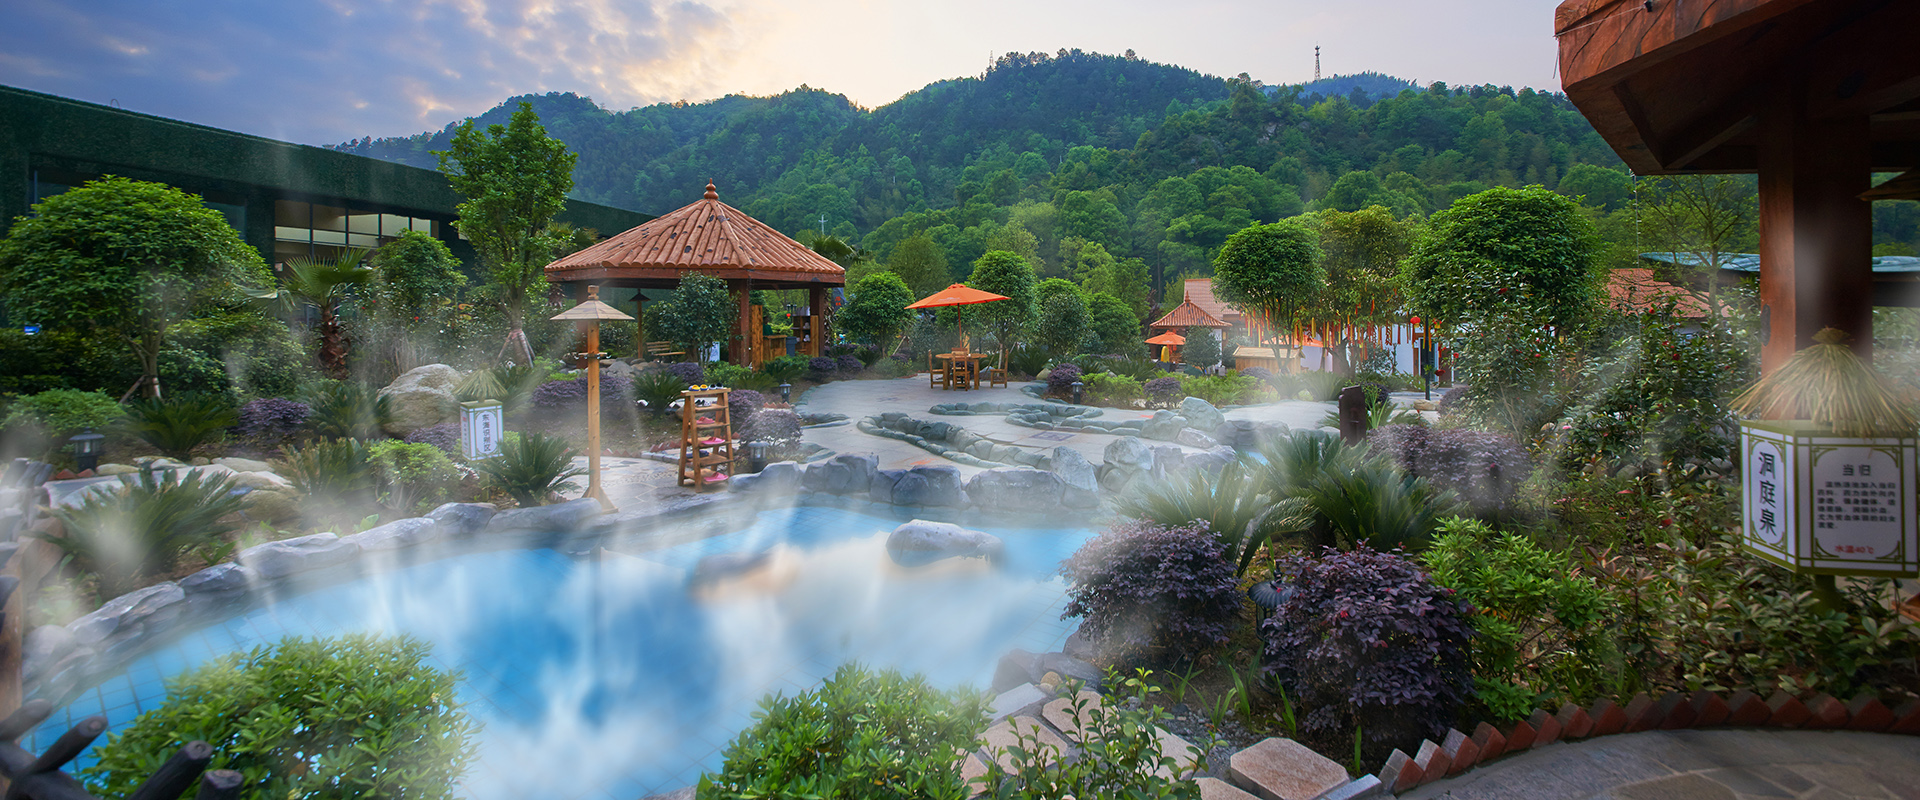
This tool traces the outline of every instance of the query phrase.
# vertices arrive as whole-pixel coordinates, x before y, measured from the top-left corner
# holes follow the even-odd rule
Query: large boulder
[[[207,595],[223,597],[232,597],[246,592],[257,576],[254,571],[243,565],[231,562],[226,562],[209,567],[180,579],[177,583],[188,597]]]
[[[985,507],[989,509],[1020,512],[1057,511],[1061,506],[1065,485],[1055,473],[1025,467],[1002,467],[987,470],[974,476],[967,485],[967,495],[987,500]]]
[[[957,507],[965,504],[967,496],[962,490],[962,483],[958,468],[951,466],[917,466],[910,469],[892,486],[890,503],[898,505],[936,506]]]
[[[1065,446],[1058,446],[1053,450],[1051,458],[1051,469],[1060,479],[1064,486],[1062,500],[1063,505],[1073,508],[1091,508],[1098,504],[1098,488],[1097,469],[1078,450]]]
[[[544,506],[515,509],[499,513],[492,517],[485,529],[486,534],[521,532],[555,533],[576,531],[585,527],[593,519],[605,512],[597,499],[583,498],[576,500]]]
[[[1187,419],[1188,424],[1203,431],[1212,431],[1225,422],[1224,414],[1216,407],[1204,399],[1188,396],[1183,399],[1180,405],[1179,414]]]
[[[954,524],[915,519],[901,525],[890,534],[886,548],[897,563],[916,566],[947,558],[962,557],[984,558],[994,562],[1000,558],[1003,546],[1001,540],[983,532],[966,529]]]
[[[1179,447],[1171,444],[1153,447],[1154,462],[1152,473],[1157,479],[1164,479],[1169,476],[1181,472],[1186,466],[1186,453]]]
[[[1173,441],[1177,436],[1182,428],[1186,427],[1186,419],[1169,410],[1160,410],[1155,413],[1152,418],[1146,421],[1142,428],[1141,437],[1162,441]]]
[[[235,560],[265,578],[273,579],[341,564],[355,557],[360,549],[356,543],[343,541],[335,533],[321,533],[257,545],[241,552]]]
[[[1137,436],[1123,436],[1108,444],[1103,453],[1104,463],[1111,466],[1138,471],[1150,470],[1153,465],[1153,456],[1151,448]]]
[[[825,461],[808,465],[802,475],[801,483],[807,490],[842,495],[869,491],[877,468],[878,458],[870,454],[839,454]]]
[[[482,531],[496,514],[496,509],[491,504],[475,503],[446,503],[429,512],[427,518],[435,521],[441,529],[441,534],[447,538],[454,539],[466,538]]]
[[[802,473],[798,462],[782,461],[766,465],[760,473],[739,475],[729,481],[731,491],[769,495],[794,493],[800,488],[802,481]]]
[[[437,522],[427,516],[399,520],[345,537],[343,541],[355,544],[364,552],[393,551],[407,549],[441,538],[443,534]]]
[[[1184,428],[1179,431],[1174,440],[1178,445],[1204,450],[1218,446],[1220,442],[1194,428]]]
[[[103,643],[124,641],[138,635],[155,626],[163,626],[177,618],[186,595],[180,586],[172,582],[165,582],[130,592],[109,601],[99,609],[74,621],[67,626],[79,645],[98,646]]]
[[[428,364],[406,372],[378,392],[378,396],[388,398],[390,406],[388,419],[383,423],[383,431],[390,436],[402,438],[419,429],[459,421],[461,408],[452,391],[460,378],[460,373],[448,365]]]

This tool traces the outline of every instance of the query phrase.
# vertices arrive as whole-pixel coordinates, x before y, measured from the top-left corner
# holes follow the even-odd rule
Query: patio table
[[[943,389],[950,390],[956,388],[954,378],[957,371],[965,370],[960,375],[958,389],[980,389],[980,377],[979,362],[986,354],[974,353],[949,353],[934,354],[936,359],[946,360],[948,364],[943,382]]]

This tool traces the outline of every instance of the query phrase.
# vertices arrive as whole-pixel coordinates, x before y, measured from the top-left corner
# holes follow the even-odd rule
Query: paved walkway
[[[1401,800],[1504,800],[1522,798],[1549,800],[1841,800],[1870,797],[1874,800],[1920,800],[1920,737],[1843,731],[1749,730],[1656,731],[1604,737],[1575,743],[1557,743],[1401,794]]]
[[[846,425],[805,430],[805,440],[841,453],[877,453],[882,469],[896,469],[925,464],[956,465],[966,477],[983,470],[952,462],[904,442],[861,433],[852,422],[887,411],[904,412],[919,418],[952,422],[994,442],[1044,451],[1063,445],[1073,447],[1095,464],[1102,462],[1105,447],[1117,437],[1102,433],[1078,433],[1067,430],[1043,431],[1011,424],[1000,415],[940,417],[927,412],[935,404],[959,402],[1040,403],[1015,385],[968,391],[947,391],[931,386],[924,374],[904,379],[836,381],[810,389],[795,402],[797,411],[846,414],[851,420]],[[1314,428],[1334,407],[1333,403],[1291,401],[1224,411],[1226,418],[1285,423],[1294,428]],[[1151,418],[1152,411],[1104,408],[1102,419],[1124,420]]]

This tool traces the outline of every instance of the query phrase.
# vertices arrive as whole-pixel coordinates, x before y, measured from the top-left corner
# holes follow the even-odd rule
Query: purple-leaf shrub
[[[1142,521],[1121,522],[1084,545],[1061,566],[1061,572],[1072,584],[1062,618],[1085,617],[1081,630],[1097,646],[1109,652],[1157,646],[1168,647],[1177,656],[1194,654],[1226,642],[1237,623],[1241,604],[1232,561],[1225,557],[1224,543],[1202,521],[1173,527]]]
[[[1473,634],[1470,605],[1434,583],[1417,564],[1399,554],[1379,552],[1362,545],[1345,552],[1328,549],[1320,557],[1294,553],[1278,560],[1274,579],[1292,594],[1258,628],[1265,642],[1266,672],[1284,687],[1295,706],[1308,710],[1298,725],[1308,742],[1331,746],[1351,741],[1356,724],[1365,731],[1365,758],[1376,760],[1394,747],[1408,748],[1423,738],[1440,738],[1454,722],[1456,709],[1474,695],[1468,645]]]
[[[1181,393],[1181,385],[1179,379],[1173,376],[1166,376],[1148,380],[1142,386],[1142,390],[1149,401],[1156,405],[1163,405],[1172,403]]]
[[[734,389],[728,395],[728,408],[731,425],[736,434],[741,434],[751,427],[754,418],[765,406],[764,396],[757,391],[744,389]]]
[[[790,444],[800,440],[802,423],[799,417],[795,412],[785,409],[762,409],[751,417],[749,422],[740,433],[740,438],[747,441],[781,444]]]
[[[808,367],[811,372],[818,374],[825,374],[829,375],[838,369],[838,364],[835,358],[824,356],[810,358],[808,362]]]
[[[840,355],[836,360],[837,366],[840,371],[849,374],[854,374],[863,370],[867,364],[857,355]]]
[[[664,368],[666,372],[681,380],[683,384],[691,386],[704,383],[705,373],[704,367],[696,362],[677,362],[669,364]]]
[[[531,395],[531,402],[536,408],[554,410],[584,409],[588,394],[587,377],[584,373],[571,380],[549,381],[535,388]],[[632,380],[623,376],[602,374],[600,380],[602,417],[630,412],[635,409],[632,400]]]
[[[1451,491],[1468,504],[1474,513],[1482,515],[1498,511],[1510,500],[1527,475],[1530,465],[1526,452],[1512,437],[1499,433],[1463,428],[1441,428],[1407,424],[1386,425],[1371,432],[1367,438],[1372,449],[1389,457],[1407,474],[1426,479],[1437,487]]]
[[[1049,393],[1061,396],[1070,396],[1072,391],[1072,384],[1077,381],[1081,381],[1083,374],[1078,366],[1068,363],[1063,363],[1052,367],[1047,380]]]
[[[310,407],[305,403],[281,398],[259,398],[247,402],[239,408],[237,431],[241,436],[288,436],[303,427],[311,413]]]
[[[459,454],[461,450],[460,443],[461,439],[460,424],[455,421],[417,429],[405,437],[404,441],[408,443],[427,443],[435,446],[450,455]]]
[[[1263,367],[1249,367],[1238,371],[1243,376],[1250,377],[1265,383],[1272,383],[1275,376],[1273,372]]]

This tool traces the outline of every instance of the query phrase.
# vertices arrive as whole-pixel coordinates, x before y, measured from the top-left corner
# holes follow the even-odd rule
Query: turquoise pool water
[[[482,725],[477,759],[462,785],[474,800],[557,798],[629,800],[686,786],[721,763],[722,749],[748,725],[762,695],[810,689],[847,660],[924,673],[939,684],[987,686],[999,656],[1015,646],[1038,652],[1058,649],[1072,627],[1059,619],[1065,585],[1054,574],[1058,564],[1093,534],[1085,528],[982,528],[1004,540],[1007,556],[998,568],[950,561],[915,570],[895,566],[884,554],[884,538],[901,520],[838,509],[804,507],[763,513],[747,529],[637,556],[579,559],[550,550],[477,553],[401,568],[304,594],[199,630],[134,662],[59,711],[22,744],[37,752],[86,715],[105,714],[115,732],[165,699],[164,679],[217,656],[293,636],[369,631],[412,634],[432,643],[437,664],[465,672],[459,694]],[[706,554],[770,551],[774,554],[760,571],[697,596],[687,588],[687,572]]]

